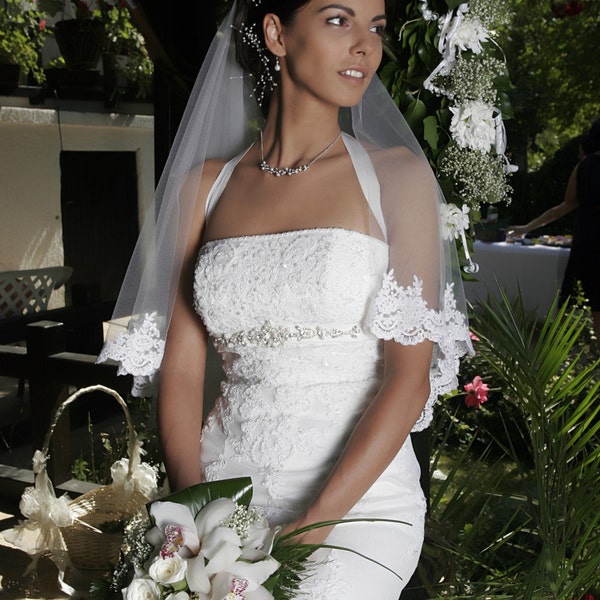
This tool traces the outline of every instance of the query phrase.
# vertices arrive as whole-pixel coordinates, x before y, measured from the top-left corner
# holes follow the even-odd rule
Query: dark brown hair
[[[262,23],[265,15],[269,13],[277,14],[284,26],[292,23],[297,12],[311,0],[261,0],[255,3],[251,0],[239,0],[237,5],[233,23],[236,54],[236,59],[240,66],[251,75],[257,97],[264,96],[261,106],[262,112],[266,115],[272,90],[268,89],[262,90],[257,89],[267,70],[270,71],[270,76],[265,77],[268,81],[274,75],[275,58],[266,47],[262,30]],[[257,36],[258,46],[248,43],[246,38],[249,28]],[[265,56],[267,60],[260,58]]]

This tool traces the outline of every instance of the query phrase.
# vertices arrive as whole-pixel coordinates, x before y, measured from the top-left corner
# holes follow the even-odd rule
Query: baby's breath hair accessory
[[[257,8],[261,6],[262,0],[251,0],[251,3]]]
[[[266,93],[272,93],[277,86],[277,82],[271,70],[271,54],[261,42],[260,36],[258,34],[256,24],[248,25],[244,24],[241,31],[242,35],[242,42],[249,45],[255,51],[260,62],[260,72],[256,77],[254,92],[257,103],[262,106]],[[280,70],[280,66],[277,57],[274,67],[275,72]],[[260,0],[255,1],[260,3]]]

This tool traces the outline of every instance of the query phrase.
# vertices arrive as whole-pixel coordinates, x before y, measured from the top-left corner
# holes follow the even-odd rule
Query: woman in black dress
[[[552,222],[576,209],[576,214],[571,251],[564,277],[560,297],[565,300],[574,294],[577,281],[581,283],[583,292],[590,304],[596,337],[600,340],[600,118],[595,120],[582,144],[584,157],[573,170],[569,179],[563,202],[551,208],[525,225],[512,227],[507,232],[508,237],[523,235],[532,230]]]

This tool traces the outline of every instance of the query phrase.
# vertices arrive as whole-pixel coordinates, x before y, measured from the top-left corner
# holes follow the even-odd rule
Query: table
[[[515,298],[520,288],[525,309],[536,311],[540,318],[545,317],[556,295],[560,290],[570,251],[569,248],[534,245],[526,246],[522,244],[501,242],[491,243],[476,241],[474,245],[474,260],[479,266],[479,271],[475,276],[478,282],[465,282],[465,293],[468,300],[475,304],[480,299],[485,299],[489,293],[499,296],[498,286],[505,291],[509,298]]]

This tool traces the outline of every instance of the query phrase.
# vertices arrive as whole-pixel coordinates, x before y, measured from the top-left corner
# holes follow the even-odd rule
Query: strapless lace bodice
[[[339,229],[315,229],[266,235],[239,237],[208,242],[201,251],[196,270],[195,292],[196,306],[210,333],[228,346],[249,345],[248,333],[262,331],[267,338],[270,330],[273,334],[272,343],[283,342],[286,332],[290,335],[285,341],[309,340],[312,336],[334,338],[336,332],[354,332],[362,335],[364,321],[373,295],[380,285],[387,266],[387,244],[358,232]]]

